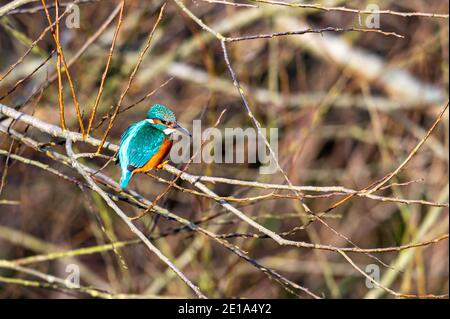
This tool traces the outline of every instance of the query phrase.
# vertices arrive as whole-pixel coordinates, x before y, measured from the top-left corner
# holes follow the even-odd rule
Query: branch
[[[72,162],[72,166],[80,173],[95,192],[99,194],[104,200],[125,223],[132,232],[137,235],[142,242],[161,260],[167,265],[192,289],[199,298],[206,298],[206,296],[201,292],[199,288],[190,281],[167,257],[163,255],[161,251],[149,241],[147,237],[132,223],[128,217],[109,197],[93,180],[91,176],[85,171],[75,158],[75,155],[72,149],[72,140],[70,136],[66,136],[66,150],[68,155]]]
[[[448,19],[450,15],[446,14],[431,13],[415,12],[403,12],[388,10],[378,10],[356,9],[344,7],[330,7],[324,6],[320,4],[310,4],[292,3],[288,3],[279,1],[267,0],[249,0],[255,2],[276,5],[292,7],[296,8],[315,9],[323,11],[334,11],[351,13],[355,13],[359,15],[364,14],[382,14],[399,16],[406,17],[420,17],[439,18]]]

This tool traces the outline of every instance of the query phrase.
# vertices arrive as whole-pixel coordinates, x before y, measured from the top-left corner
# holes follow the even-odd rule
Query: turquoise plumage
[[[176,122],[176,118],[173,112],[165,106],[156,103],[147,113],[147,119],[136,123],[128,127],[124,132],[121,137],[118,155],[120,166],[122,172],[120,186],[123,190],[126,188],[134,172],[145,172],[160,164],[162,160],[168,153],[172,145],[172,133],[177,129],[185,133],[189,134],[189,132],[183,128]]]

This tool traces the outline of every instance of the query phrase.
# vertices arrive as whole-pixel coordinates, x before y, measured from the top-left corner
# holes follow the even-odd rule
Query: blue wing
[[[145,165],[159,149],[164,139],[164,133],[155,128],[144,120],[132,125],[122,134],[119,151],[119,159],[122,170],[129,169],[130,167],[139,168]]]

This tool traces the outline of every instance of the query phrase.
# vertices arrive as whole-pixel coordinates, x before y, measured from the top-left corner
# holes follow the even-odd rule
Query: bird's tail
[[[123,170],[122,173],[120,181],[120,185],[121,189],[125,189],[127,186],[132,176],[132,172],[128,170]]]

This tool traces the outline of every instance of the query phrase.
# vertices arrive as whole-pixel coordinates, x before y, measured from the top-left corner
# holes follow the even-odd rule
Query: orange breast
[[[162,161],[166,156],[169,152],[172,146],[172,141],[171,141],[165,137],[157,153],[154,154],[146,164],[142,167],[138,168],[133,171],[133,173],[144,172],[145,172],[149,171],[162,162]]]

